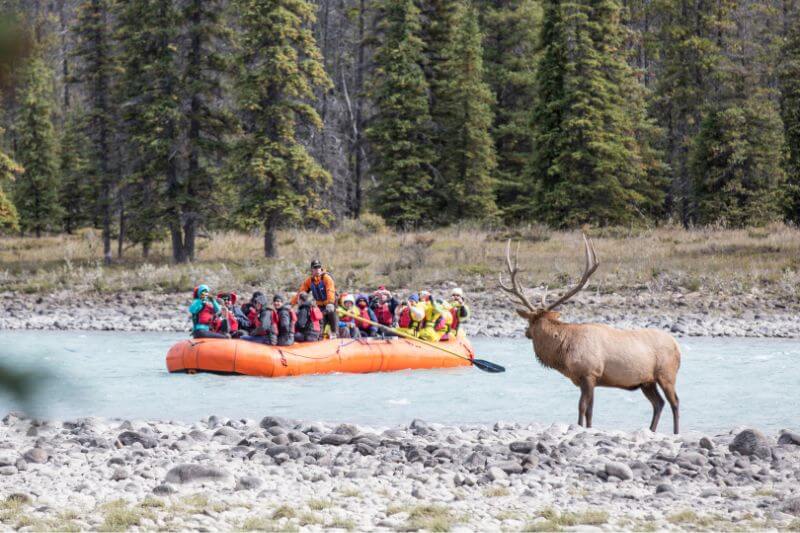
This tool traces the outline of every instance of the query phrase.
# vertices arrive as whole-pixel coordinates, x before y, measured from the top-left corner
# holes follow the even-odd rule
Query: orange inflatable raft
[[[168,351],[166,362],[169,372],[195,372],[200,371],[270,377],[277,377],[338,372],[349,373],[387,372],[409,369],[426,369],[468,366],[474,357],[471,345],[466,338],[461,337],[439,342],[443,347],[468,359],[463,359],[415,341],[401,338],[383,339],[338,339],[296,344],[286,347],[270,346],[242,340],[220,339],[192,339],[179,342]]]

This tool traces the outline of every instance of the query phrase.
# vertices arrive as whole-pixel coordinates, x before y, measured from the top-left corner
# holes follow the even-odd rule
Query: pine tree
[[[73,80],[82,85],[85,93],[85,135],[90,139],[91,147],[88,159],[88,180],[95,185],[95,217],[101,222],[105,263],[111,263],[111,250],[112,217],[115,201],[116,180],[112,163],[113,152],[112,147],[115,120],[111,100],[112,80],[116,67],[112,53],[109,16],[110,0],[84,0],[78,7],[78,12],[73,32],[76,38],[74,53],[76,61]]]
[[[442,207],[445,220],[453,221],[462,218],[482,220],[492,220],[498,214],[493,195],[494,173],[496,166],[495,151],[490,131],[493,118],[491,110],[494,100],[492,92],[484,81],[482,37],[479,27],[477,10],[471,6],[466,6],[458,14],[458,22],[441,71],[443,77],[441,123],[444,141],[439,166],[443,179],[444,202]]]
[[[173,259],[178,262],[195,259],[195,237],[200,224],[209,223],[211,217],[219,211],[215,193],[218,185],[215,180],[221,158],[228,150],[226,135],[232,131],[232,119],[223,107],[223,75],[232,70],[226,49],[231,40],[231,32],[223,21],[224,0],[190,0],[181,14],[188,41],[185,52],[185,66],[180,83],[184,111],[181,120],[181,128],[185,130],[185,165],[185,177],[175,181],[168,191],[168,219],[173,242]]]
[[[665,207],[668,212],[677,216],[684,225],[688,225],[692,215],[692,193],[689,175],[689,151],[699,130],[709,98],[713,93],[713,74],[722,58],[720,47],[715,38],[719,30],[713,18],[715,0],[654,0],[652,8],[654,17],[661,21],[656,39],[660,57],[658,75],[655,85],[652,103],[652,112],[658,123],[665,131],[665,160],[670,170],[669,177],[670,185]]]
[[[638,136],[638,112],[629,100],[634,77],[625,57],[619,20],[619,5],[616,0],[583,0],[571,2],[552,0],[546,4],[543,32],[544,56],[540,67],[539,96],[534,113],[534,152],[531,177],[536,186],[532,211],[539,219],[554,226],[571,227],[586,223],[601,225],[635,223],[643,218],[642,210],[651,200],[643,194],[652,190],[652,183],[643,159],[645,139]]]
[[[144,256],[148,256],[151,244],[161,237],[168,218],[171,230],[177,223],[180,232],[180,223],[169,209],[169,201],[180,197],[177,159],[175,154],[178,143],[180,113],[178,92],[177,61],[178,12],[171,0],[152,0],[148,2],[127,2],[119,4],[117,33],[120,44],[119,62],[123,73],[119,85],[123,130],[126,141],[126,236],[130,241],[142,244]],[[179,248],[177,260],[183,260]],[[176,252],[173,240],[173,255]]]
[[[318,208],[320,188],[329,185],[331,178],[298,140],[298,128],[303,127],[322,128],[318,113],[307,101],[313,98],[313,89],[330,87],[330,82],[322,65],[321,56],[310,28],[315,19],[315,5],[307,0],[238,0],[237,5],[241,14],[242,39],[239,57],[238,101],[244,132],[236,150],[235,175],[241,189],[240,221],[247,226],[264,228],[264,256],[273,257],[277,255],[276,233],[281,224],[325,219],[328,213]]]
[[[525,192],[529,189],[524,180],[526,166],[531,157],[531,107],[536,98],[536,67],[539,59],[538,46],[542,14],[541,3],[536,0],[482,0],[482,24],[485,36],[484,52],[485,76],[495,96],[495,103],[493,107],[494,120],[492,134],[497,153],[496,188],[497,204],[503,207],[503,216],[509,222],[518,220],[525,209]]]
[[[785,13],[787,18],[786,33],[781,53],[780,76],[781,108],[787,152],[786,169],[788,180],[788,191],[787,213],[789,220],[800,224],[800,16],[796,13]]]
[[[24,170],[15,183],[14,192],[14,202],[20,216],[21,227],[23,231],[33,231],[38,238],[43,232],[55,228],[59,225],[60,211],[58,201],[57,170],[57,142],[52,120],[52,76],[41,57],[37,54],[27,66],[23,76],[24,84],[20,101],[21,105],[17,125],[17,147],[16,158]]]
[[[81,123],[83,111],[79,109],[73,109],[67,116],[64,129],[60,143],[60,151],[59,172],[60,176],[59,203],[62,208],[62,225],[65,231],[70,234],[75,230],[91,220],[91,201],[93,190],[92,184],[88,180],[90,146],[86,137],[83,133],[85,129]]]
[[[376,66],[373,72],[371,93],[375,108],[375,115],[367,132],[373,157],[373,170],[380,182],[373,195],[373,210],[391,224],[398,227],[413,227],[432,217],[434,208],[431,173],[435,156],[431,143],[431,123],[428,95],[428,87],[422,67],[424,61],[422,41],[420,37],[420,15],[412,0],[385,0],[381,6],[380,45],[375,55]]]
[[[742,4],[732,1],[720,1],[714,13],[714,21],[717,32],[715,41],[721,50],[736,50],[735,54],[725,53],[718,62],[714,74],[714,96],[690,152],[690,171],[696,204],[694,218],[704,224],[722,221],[735,226],[767,223],[783,217],[785,208],[786,178],[784,167],[784,134],[776,98],[765,66],[768,62],[764,41],[755,38],[743,20],[755,20],[759,14],[754,5]]]

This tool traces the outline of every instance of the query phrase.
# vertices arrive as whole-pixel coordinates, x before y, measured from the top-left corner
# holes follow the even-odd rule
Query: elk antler
[[[532,312],[536,312],[537,310],[525,296],[521,287],[517,279],[518,269],[518,261],[519,243],[518,243],[513,262],[513,265],[510,252],[511,240],[510,238],[507,243],[506,254],[506,263],[510,276],[512,286],[510,288],[503,283],[502,273],[499,274],[499,284],[502,290],[515,297],[527,308]]]
[[[599,265],[594,249],[593,244],[587,238],[584,233],[583,236],[585,247],[585,257],[586,263],[584,271],[579,283],[562,296],[556,301],[545,308],[549,311],[551,310],[568,300],[576,294],[584,287],[591,275],[595,272]]]

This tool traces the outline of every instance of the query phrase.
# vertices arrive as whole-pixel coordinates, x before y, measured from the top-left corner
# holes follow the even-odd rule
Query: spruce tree
[[[180,15],[187,36],[183,62],[185,66],[180,81],[182,104],[181,128],[185,131],[185,148],[181,151],[185,156],[185,177],[176,181],[168,191],[167,212],[173,244],[173,259],[179,262],[195,259],[195,238],[200,225],[208,222],[219,211],[216,191],[219,185],[217,178],[221,159],[228,151],[227,135],[232,131],[232,118],[225,109],[223,99],[224,93],[223,76],[231,71],[231,62],[227,50],[231,40],[231,30],[227,27],[223,18],[224,0],[189,0]]]
[[[148,2],[127,2],[119,4],[117,34],[120,45],[119,63],[123,73],[119,85],[119,96],[126,150],[125,182],[126,235],[129,240],[142,245],[144,255],[148,256],[151,245],[160,237],[166,224],[174,231],[180,231],[180,223],[168,207],[169,200],[180,196],[177,159],[179,108],[177,68],[178,13],[172,0],[152,0]]]
[[[720,221],[735,226],[764,224],[782,218],[785,213],[786,176],[784,166],[784,134],[775,93],[765,67],[768,55],[762,47],[764,42],[754,38],[750,31],[736,21],[745,18],[753,21],[758,15],[758,9],[751,5],[720,1],[712,16],[717,31],[715,41],[722,50],[738,50],[737,54],[726,54],[720,58],[713,76],[714,94],[690,153],[690,175],[694,189],[694,219],[703,224]]]
[[[629,101],[634,77],[624,52],[619,17],[620,7],[616,0],[583,0],[571,2],[549,0],[546,5],[543,32],[544,55],[540,67],[538,97],[534,112],[534,154],[531,167],[531,180],[535,185],[531,211],[541,220],[554,226],[571,227],[586,223],[599,225],[630,224],[642,220],[643,209],[652,202],[645,194],[651,191],[653,184],[642,155],[650,150],[644,146],[645,139],[638,135],[641,124],[636,102]]]
[[[57,175],[58,168],[57,153],[57,141],[52,120],[52,76],[40,55],[36,55],[28,64],[23,75],[23,86],[17,124],[16,159],[24,170],[15,183],[14,192],[14,202],[20,217],[22,231],[32,231],[38,238],[44,232],[60,226]]]
[[[796,13],[788,13],[787,29],[781,53],[781,60],[779,73],[781,97],[780,101],[787,152],[786,169],[788,181],[788,194],[787,211],[788,219],[796,223],[800,223],[800,16]]]
[[[372,154],[374,172],[379,181],[373,195],[373,210],[395,227],[413,227],[432,217],[435,204],[432,197],[432,172],[435,155],[431,143],[431,123],[427,84],[423,70],[423,43],[420,37],[420,14],[413,0],[382,0],[380,18],[380,43],[375,55],[375,67],[371,82],[371,95],[376,111],[367,133]]]
[[[498,213],[493,194],[494,174],[496,163],[493,141],[491,136],[493,95],[484,80],[482,37],[478,22],[477,10],[470,5],[459,10],[457,24],[441,70],[443,78],[441,122],[440,127],[444,135],[439,167],[443,178],[443,185],[440,192],[444,193],[443,212],[446,222],[460,219],[493,220]]]
[[[244,132],[236,148],[234,174],[241,190],[240,221],[246,226],[264,228],[264,256],[273,257],[277,255],[276,231],[282,224],[322,221],[328,214],[319,207],[319,191],[330,183],[331,177],[309,153],[297,137],[300,127],[322,128],[319,113],[307,102],[314,97],[314,88],[326,88],[331,85],[321,63],[321,56],[310,28],[315,19],[315,5],[308,0],[236,0],[241,16],[241,49],[238,59],[238,104]]]
[[[60,176],[59,203],[62,208],[62,228],[69,234],[91,220],[91,214],[93,187],[88,178],[90,145],[84,133],[85,127],[80,123],[83,118],[83,110],[74,107],[66,117],[64,128],[60,142],[60,151],[59,172]]]
[[[503,217],[509,222],[519,220],[526,210],[526,193],[529,189],[525,182],[526,166],[531,157],[531,108],[536,98],[536,70],[539,57],[538,46],[542,15],[541,3],[536,0],[484,0],[478,3],[482,6],[482,26],[485,37],[484,42],[485,76],[495,97],[493,108],[494,119],[492,133],[497,155],[496,184],[497,204],[502,207]]]
[[[112,81],[116,68],[112,54],[111,30],[109,16],[110,0],[84,0],[79,4],[75,25],[73,29],[76,42],[73,53],[76,59],[73,80],[84,87],[86,118],[84,122],[84,132],[91,144],[88,160],[87,176],[95,188],[95,217],[101,223],[105,263],[111,263],[112,216],[115,202],[116,180],[112,163],[113,153],[112,146],[115,124],[111,98]]]

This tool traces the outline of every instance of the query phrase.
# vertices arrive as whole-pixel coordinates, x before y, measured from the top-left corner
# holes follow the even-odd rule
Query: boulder
[[[281,417],[266,416],[261,420],[260,425],[263,429],[268,429],[275,426],[286,428],[290,426],[289,421]]]
[[[158,441],[154,438],[135,431],[123,431],[117,438],[118,442],[123,446],[130,446],[136,443],[141,444],[145,449],[154,448],[158,445]]]
[[[30,449],[23,454],[23,458],[26,462],[31,463],[35,463],[42,464],[48,462],[49,454],[45,450],[41,448],[36,447]]]
[[[770,459],[772,454],[769,440],[759,431],[754,429],[745,429],[735,436],[734,440],[729,446],[730,451],[739,453],[746,456],[755,456],[764,459]]]
[[[225,481],[231,478],[231,475],[226,471],[219,468],[195,464],[181,464],[169,470],[166,475],[165,481],[169,483],[184,484],[195,482],[203,482],[207,481],[216,482]]]
[[[509,446],[510,450],[515,453],[528,454],[535,449],[535,444],[530,441],[518,441],[512,442]]]
[[[487,471],[488,478],[492,481],[496,481],[503,480],[509,478],[505,471],[500,468],[496,466],[491,466]]]
[[[169,485],[165,484],[160,484],[154,488],[152,492],[157,495],[167,496],[176,492],[176,489]]]
[[[628,480],[632,479],[633,475],[632,469],[625,463],[611,461],[605,465],[605,472],[610,476],[614,476],[622,480]]]
[[[325,445],[331,445],[338,446],[349,443],[353,435],[342,434],[338,433],[330,433],[325,435],[320,439],[319,443]]]
[[[242,490],[253,490],[257,489],[262,486],[263,482],[262,479],[255,476],[244,476],[237,479],[235,490],[239,491]]]
[[[778,444],[782,444],[795,445],[800,446],[800,433],[793,432],[788,430],[783,430],[778,440]]]
[[[702,448],[708,450],[712,450],[714,449],[714,445],[713,440],[712,442],[710,438],[704,436],[700,439],[699,444],[700,448]]]

